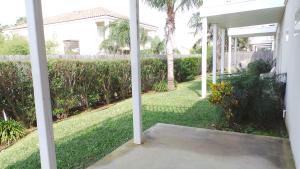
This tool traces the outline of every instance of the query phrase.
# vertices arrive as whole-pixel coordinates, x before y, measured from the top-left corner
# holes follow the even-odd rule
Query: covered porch
[[[125,144],[111,154],[90,167],[91,168],[108,169],[124,168],[136,169],[145,168],[149,169],[168,168],[196,168],[221,168],[236,169],[241,168],[246,169],[250,168],[263,169],[277,169],[294,168],[288,140],[282,139],[208,130],[162,124],[157,125],[143,133],[142,128],[141,81],[140,60],[139,39],[138,35],[139,17],[139,0],[130,0],[130,25],[132,86],[133,106],[133,125],[134,137],[132,141]],[[52,127],[50,94],[49,89],[47,69],[47,61],[45,55],[45,43],[44,38],[42,13],[40,0],[27,0],[27,12],[30,36],[31,57],[34,86],[35,101],[38,127],[41,162],[42,168],[47,168],[52,169],[56,168],[56,158]],[[255,11],[256,9],[240,11],[223,18],[221,14],[214,15],[206,14],[202,9],[203,17],[202,64],[202,98],[205,98],[207,94],[206,68],[207,56],[207,26],[209,22],[214,24],[213,77],[213,82],[216,82],[216,31],[218,26],[222,28],[222,56],[221,73],[224,73],[224,62],[225,28],[246,26],[260,24],[274,23],[274,15],[283,12],[284,5],[279,7],[272,3],[275,9],[269,8],[260,9],[260,12]],[[265,16],[263,10],[267,10],[267,15],[261,19],[247,19],[252,18],[254,13]],[[231,73],[231,55],[228,62],[228,72]],[[231,53],[231,37],[229,37],[229,53]],[[242,16],[242,18],[234,18],[234,16]],[[247,21],[239,22],[243,19]]]
[[[200,9],[200,16],[202,20],[202,86],[202,98],[206,98],[207,94],[207,64],[208,26],[211,25],[212,29],[213,40],[212,44],[213,48],[213,68],[212,72],[213,78],[213,83],[216,83],[217,71],[217,53],[218,47],[217,42],[218,36],[218,32],[220,32],[221,45],[220,46],[221,54],[220,73],[224,75],[225,69],[225,50],[226,38],[227,40],[228,50],[227,73],[232,74],[232,68],[235,62],[232,58],[232,54],[237,52],[237,37],[243,37],[266,36],[275,35],[277,28],[277,23],[280,23],[282,17],[285,10],[286,1],[282,0],[234,0],[224,1],[226,0],[214,1],[204,0],[203,5]],[[272,44],[272,49],[276,48],[276,44]],[[227,37],[225,36],[227,31]]]
[[[279,138],[243,134],[196,128],[179,126],[160,123],[145,131],[145,141],[143,145],[135,146],[131,141],[126,143],[104,158],[88,168],[90,169],[140,169],[144,168],[151,169],[181,169],[185,168],[192,169],[242,169],[293,169],[293,159],[291,154],[288,140]]]

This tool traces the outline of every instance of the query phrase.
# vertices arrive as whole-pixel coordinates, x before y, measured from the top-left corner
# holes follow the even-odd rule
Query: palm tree
[[[173,90],[175,89],[174,80],[174,65],[173,61],[174,57],[174,45],[173,47],[174,40],[175,26],[175,22],[176,12],[181,11],[187,10],[193,7],[200,7],[202,4],[202,0],[144,0],[148,5],[161,11],[165,11],[167,14],[166,24],[165,29],[166,49],[168,66],[168,88],[169,90]]]
[[[108,38],[103,41],[102,42],[100,45],[100,49],[103,49],[111,53],[118,53],[118,52],[122,54],[124,53],[124,48],[130,48],[130,29],[129,22],[128,20],[120,19],[109,24],[109,25],[105,28],[110,30],[109,33]],[[140,28],[140,45],[144,47],[148,41],[152,40],[151,39],[148,35],[146,30],[144,28]]]
[[[200,12],[196,12],[198,13],[194,13],[190,19],[188,23],[189,27],[195,29],[194,34],[195,35],[196,35],[202,31],[202,20],[200,16]],[[208,43],[210,40],[211,42],[213,38],[212,33],[213,29],[212,31],[212,25],[210,24],[208,24],[208,35],[207,33]],[[202,40],[198,40],[199,42]]]

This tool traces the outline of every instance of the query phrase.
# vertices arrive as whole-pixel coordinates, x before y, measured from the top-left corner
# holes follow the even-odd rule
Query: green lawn
[[[132,138],[132,100],[128,99],[103,110],[100,109],[86,112],[68,119],[54,124],[54,130],[58,168],[84,168],[92,164]],[[143,106],[143,124],[144,130],[159,122],[197,127],[209,128],[220,120],[220,113],[219,109],[209,104],[207,100],[200,100],[200,90],[201,84],[199,80],[195,80],[190,82],[179,84],[177,90],[171,92],[161,93],[152,93],[144,94],[142,98]],[[35,131],[7,149],[0,152],[0,167],[4,168],[33,169],[40,168],[38,144],[37,132]]]
[[[71,118],[54,124],[54,130],[58,168],[84,168],[95,162],[118,147],[132,138],[132,100],[128,99],[112,106],[104,110],[95,110],[71,117]],[[152,93],[144,94],[142,98],[143,106],[143,122],[144,130],[159,122],[199,127],[207,127],[218,120],[219,114],[216,109],[206,101],[201,101],[200,97],[200,88],[201,84],[199,80],[189,82],[180,84],[176,91],[161,93]],[[4,151],[0,152],[0,163],[1,168],[22,168],[27,169],[40,167],[39,159],[37,131],[36,130]]]

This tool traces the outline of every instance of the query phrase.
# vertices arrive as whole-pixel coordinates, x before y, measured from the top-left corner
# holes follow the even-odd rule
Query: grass
[[[132,138],[132,100],[128,99],[111,106],[106,109],[99,109],[82,113],[60,122],[54,123],[54,133],[56,148],[57,162],[58,168],[68,169],[69,168],[85,168],[103,157],[118,147]],[[150,93],[142,95],[143,109],[143,130],[149,128],[158,122],[204,128],[210,128],[219,122],[221,113],[219,109],[210,104],[207,100],[200,100],[201,84],[199,80],[195,80],[190,82],[179,84],[177,90],[171,92],[159,93]],[[8,168],[33,169],[40,168],[40,164],[38,144],[38,136],[36,130],[18,142],[0,153],[0,168]]]

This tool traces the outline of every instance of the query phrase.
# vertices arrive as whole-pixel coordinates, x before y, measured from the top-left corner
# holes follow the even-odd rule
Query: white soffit
[[[200,14],[202,18],[207,16],[209,24],[210,23],[218,24],[221,27],[225,28],[240,27],[255,25],[269,24],[274,23],[279,23],[281,19],[285,9],[285,0],[246,0],[248,1],[242,0],[244,1],[228,1],[227,3],[211,5],[203,5],[200,9]],[[217,0],[210,0],[213,1],[219,1]]]
[[[245,27],[229,28],[228,31],[228,35],[234,37],[249,37],[266,36],[272,36],[276,34],[277,26],[277,24],[275,23],[273,24],[262,25],[250,26]]]

